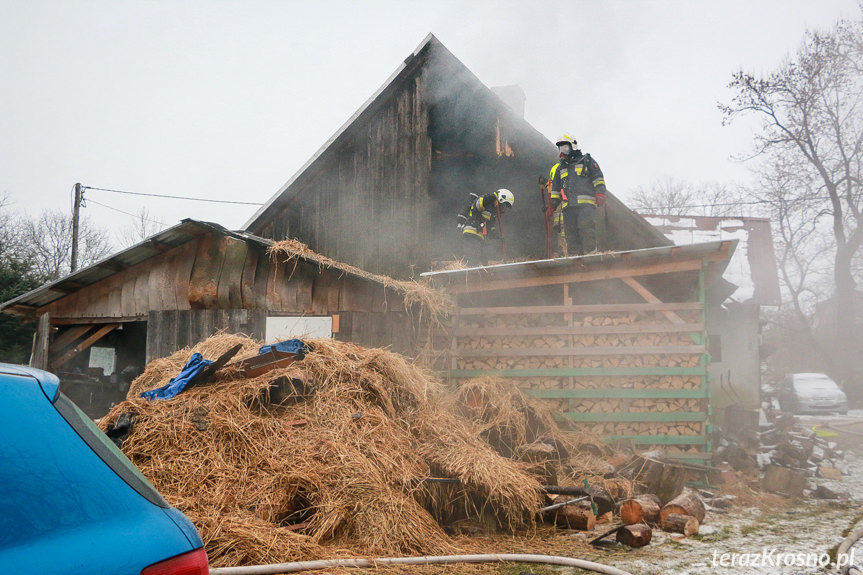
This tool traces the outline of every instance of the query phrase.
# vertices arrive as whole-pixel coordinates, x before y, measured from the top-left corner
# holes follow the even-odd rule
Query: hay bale
[[[436,377],[397,354],[328,339],[307,340],[313,350],[301,361],[253,379],[238,379],[236,373],[220,372],[211,384],[188,390],[171,399],[148,402],[138,397],[140,391],[160,387],[179,372],[194,350],[210,360],[239,342],[244,345],[236,360],[255,355],[261,343],[242,336],[219,334],[190,349],[153,362],[135,382],[135,391],[99,422],[104,430],[123,413],[135,414],[135,425],[121,448],[171,503],[189,515],[202,534],[213,567],[323,558],[334,553],[367,555],[446,554],[459,550],[439,524],[453,500],[470,502],[477,513],[491,508],[502,526],[513,530],[531,523],[541,503],[540,485],[523,464],[500,456],[480,437],[481,429],[455,414],[454,402]],[[275,381],[300,378],[315,392],[303,402],[270,403],[266,399]],[[425,486],[423,479],[441,474],[463,480],[445,496]],[[300,533],[291,529],[301,524],[307,525]]]

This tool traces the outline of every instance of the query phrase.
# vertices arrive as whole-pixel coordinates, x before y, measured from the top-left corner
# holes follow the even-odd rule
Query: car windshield
[[[826,376],[819,377],[812,377],[804,379],[795,379],[794,384],[794,388],[799,391],[813,391],[826,390],[833,391],[837,389],[837,385],[833,380]]]

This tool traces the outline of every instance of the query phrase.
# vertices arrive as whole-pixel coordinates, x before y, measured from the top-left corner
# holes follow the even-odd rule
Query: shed
[[[485,194],[504,187],[515,193],[515,206],[503,221],[507,255],[510,260],[538,259],[547,255],[538,176],[546,176],[558,157],[556,146],[523,119],[524,93],[517,87],[488,88],[431,33],[375,93],[244,226],[247,231],[270,239],[296,238],[318,252],[369,271],[397,278],[409,277],[415,272],[434,268],[434,262],[461,257],[460,235],[456,229],[456,216],[468,201],[469,193]],[[612,195],[598,217],[601,251],[615,251],[669,245],[669,241]],[[613,191],[614,174],[606,174]]]
[[[547,401],[553,410],[612,441],[627,441],[642,448],[658,446],[677,458],[703,462],[711,457],[710,435],[708,305],[724,287],[722,275],[735,249],[736,239],[683,246],[661,247],[421,274],[435,286],[446,290],[457,300],[452,322],[435,340],[436,366],[454,381],[483,376],[511,377],[524,392]]]
[[[245,232],[232,232],[216,224],[186,219],[138,244],[94,264],[0,305],[0,310],[40,319],[30,364],[61,374],[65,392],[96,416],[124,394],[130,381],[148,362],[194,344],[222,330],[271,341],[304,336],[329,336],[371,347],[387,346],[407,354],[417,349],[418,325],[412,312],[422,304],[422,296],[405,301],[406,295],[417,296],[413,282],[398,282],[339,263],[309,250],[298,242],[276,243]]]

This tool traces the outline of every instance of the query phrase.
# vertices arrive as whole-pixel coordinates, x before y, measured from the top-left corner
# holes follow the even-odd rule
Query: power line
[[[230,204],[251,205],[260,206],[264,203],[221,200],[189,197],[135,192],[110,189],[101,188],[86,186],[81,187],[86,190],[92,190],[131,195],[154,197],[204,202]]]
[[[136,219],[141,219],[150,223],[158,225],[164,228],[167,225],[163,222],[149,219],[140,215],[133,214],[125,211],[99,202],[91,199],[89,201],[92,203],[106,208],[132,217]]]

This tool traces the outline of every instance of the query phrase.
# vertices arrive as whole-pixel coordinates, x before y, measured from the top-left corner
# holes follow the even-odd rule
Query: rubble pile
[[[850,471],[843,452],[837,443],[829,440],[831,433],[816,426],[807,427],[791,414],[782,414],[770,422],[763,415],[755,433],[721,433],[716,452],[715,460],[726,464],[746,477],[759,477],[762,490],[792,498],[810,494],[816,497],[834,498],[839,496],[822,487],[811,486],[809,479],[813,478],[840,479]]]

